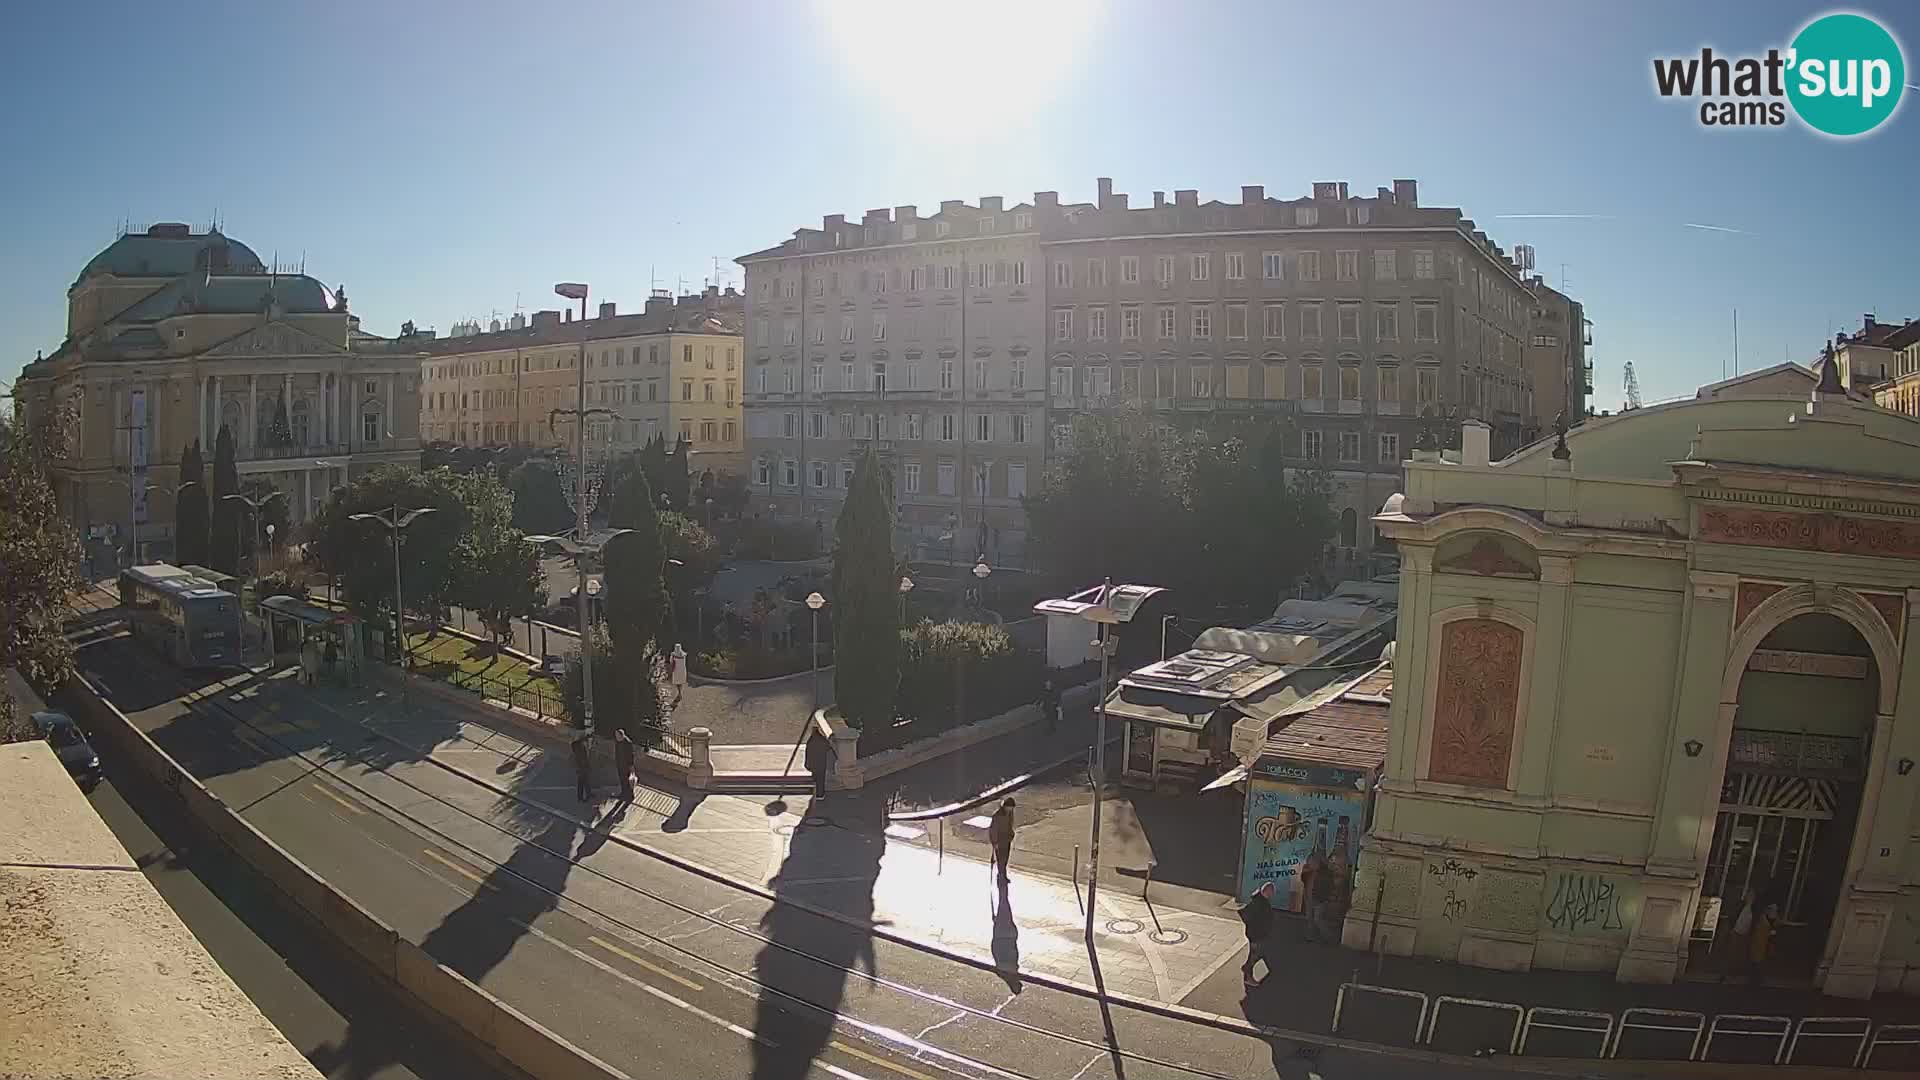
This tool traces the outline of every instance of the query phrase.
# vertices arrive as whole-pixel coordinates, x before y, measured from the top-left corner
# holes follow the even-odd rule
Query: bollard
[[[1081,892],[1079,877],[1080,851],[1079,844],[1074,844],[1072,879],[1076,894],[1076,902],[1084,915],[1085,905]]]
[[[688,786],[697,790],[707,788],[713,777],[713,768],[711,760],[711,730],[703,726],[688,730],[689,754],[690,760],[687,780]]]

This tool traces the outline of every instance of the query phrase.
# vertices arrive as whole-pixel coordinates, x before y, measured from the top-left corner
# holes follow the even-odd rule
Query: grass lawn
[[[560,688],[551,678],[530,672],[526,663],[487,644],[474,642],[454,634],[436,630],[408,634],[408,645],[413,657],[414,671],[509,700],[515,705],[530,704],[522,699],[544,699],[546,711],[553,712],[560,697]]]

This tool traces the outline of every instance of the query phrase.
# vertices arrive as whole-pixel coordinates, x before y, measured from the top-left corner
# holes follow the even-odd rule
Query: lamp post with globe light
[[[396,504],[388,513],[357,513],[349,516],[349,520],[373,522],[385,528],[391,537],[394,560],[394,584],[395,588],[394,609],[402,680],[401,687],[401,699],[404,706],[407,699],[407,682],[410,660],[404,627],[404,613],[401,570],[400,537],[403,530],[419,518],[438,511],[433,507],[423,507],[402,513]]]
[[[972,574],[980,584],[980,591],[977,599],[979,607],[986,608],[985,585],[993,570],[987,563],[983,554],[977,558],[976,563],[971,570]]]
[[[915,587],[914,581],[908,576],[904,576],[899,580],[898,589],[900,600],[900,621],[903,627],[907,619],[907,605],[908,595]]]
[[[826,598],[817,590],[806,596],[804,603],[811,611],[812,629],[810,644],[813,709],[817,712],[820,705],[818,678],[818,616],[820,611],[827,603]]]

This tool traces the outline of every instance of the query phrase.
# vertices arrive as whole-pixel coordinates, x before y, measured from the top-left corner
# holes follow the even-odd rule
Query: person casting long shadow
[[[997,972],[1013,994],[1019,994],[1024,987],[1019,974],[1019,929],[1014,919],[1010,901],[1008,880],[1003,877],[998,880],[993,916],[993,928],[991,950]]]

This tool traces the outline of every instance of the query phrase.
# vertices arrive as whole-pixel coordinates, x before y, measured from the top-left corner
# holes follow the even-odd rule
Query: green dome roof
[[[188,226],[179,224],[158,224],[142,232],[122,236],[88,262],[76,279],[75,285],[94,275],[173,277],[200,270],[218,273],[257,273],[265,271],[265,266],[251,248],[214,230],[203,234],[192,234]]]

